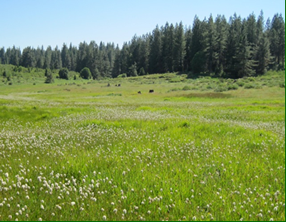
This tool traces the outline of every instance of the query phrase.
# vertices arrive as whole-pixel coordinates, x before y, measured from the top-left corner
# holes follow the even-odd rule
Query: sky
[[[99,44],[101,41],[105,43],[112,42],[120,47],[123,43],[131,40],[134,35],[140,36],[151,32],[158,25],[159,27],[164,26],[166,22],[175,24],[181,22],[186,26],[192,26],[196,14],[200,20],[207,19],[212,14],[214,19],[219,15],[224,15],[228,21],[230,17],[235,13],[243,18],[247,18],[253,12],[257,19],[262,9],[264,16],[264,21],[268,18],[272,19],[276,13],[281,13],[285,22],[285,0],[0,0],[0,13],[1,17],[0,28],[0,48],[16,47],[22,50],[26,47],[30,46],[34,48],[43,46],[46,50],[47,46],[54,48],[57,46],[61,48],[63,43],[78,46],[80,42],[87,42],[94,41]]]

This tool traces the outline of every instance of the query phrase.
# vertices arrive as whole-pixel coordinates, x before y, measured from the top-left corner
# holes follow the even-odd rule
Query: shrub
[[[247,89],[255,88],[256,87],[255,84],[251,83],[248,83],[244,85],[244,88]]]
[[[240,87],[236,84],[230,84],[232,85],[228,85],[227,89],[228,87],[228,90],[236,90]]]
[[[219,86],[213,91],[217,92],[221,92],[229,90],[224,86]]]
[[[80,71],[80,76],[84,79],[90,79],[92,76],[89,68],[86,67],[84,68]]]
[[[53,83],[54,81],[54,80],[53,76],[51,72],[50,71],[47,75],[45,82],[46,83]]]
[[[237,81],[237,85],[241,87],[243,87],[245,83],[242,81]]]
[[[279,87],[284,88],[285,88],[285,82],[279,82]]]
[[[191,90],[191,87],[186,85],[186,86],[183,87],[182,90]]]
[[[118,75],[117,78],[123,78],[127,77],[127,74],[125,73]]]
[[[206,89],[213,89],[213,86],[211,85],[207,85]]]
[[[59,78],[68,80],[69,78],[68,73],[68,69],[66,68],[62,68],[61,70],[60,68],[59,74]]]

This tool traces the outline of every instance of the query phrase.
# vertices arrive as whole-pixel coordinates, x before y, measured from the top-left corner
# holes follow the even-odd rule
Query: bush
[[[69,78],[68,73],[68,69],[66,68],[62,68],[61,70],[60,68],[59,74],[59,78],[68,80]]]
[[[284,88],[285,88],[285,82],[279,82],[279,87]]]
[[[236,90],[240,87],[236,84],[230,84],[232,85],[228,85],[227,89],[228,87],[228,90]]]
[[[206,89],[213,89],[213,86],[211,85],[207,85]]]
[[[117,78],[123,78],[127,77],[127,74],[125,73],[118,75]]]
[[[237,81],[237,85],[241,87],[243,87],[245,83],[242,81]]]
[[[181,89],[184,90],[191,90],[191,87],[189,86],[185,86]]]
[[[86,79],[90,79],[92,76],[89,68],[86,67],[84,68],[80,71],[80,74],[81,78]]]
[[[219,86],[213,91],[216,92],[221,92],[229,90],[224,86]]]
[[[250,83],[246,83],[248,84],[245,84],[244,88],[247,89],[255,88],[256,87],[255,84]]]
[[[46,83],[53,83],[54,81],[54,80],[53,76],[51,72],[50,71],[47,75],[45,82]]]

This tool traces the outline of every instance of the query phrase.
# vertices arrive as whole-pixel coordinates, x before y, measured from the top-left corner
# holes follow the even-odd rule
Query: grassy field
[[[206,221],[213,220],[254,221],[285,220],[285,73],[270,72],[263,76],[234,80],[205,77],[192,78],[174,73],[149,75],[143,77],[121,78],[105,80],[57,80],[52,84],[44,84],[44,72],[34,71],[21,75],[12,74],[8,82],[6,76],[0,83],[0,220],[35,220],[177,220]],[[155,93],[148,93],[152,89]]]

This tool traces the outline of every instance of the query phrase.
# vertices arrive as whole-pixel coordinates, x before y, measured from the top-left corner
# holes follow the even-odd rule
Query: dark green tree
[[[190,27],[186,30],[185,35],[186,44],[185,47],[186,52],[185,56],[184,63],[185,70],[190,71],[191,63],[191,51],[192,35],[192,31]]]
[[[163,72],[162,57],[162,45],[161,32],[157,26],[153,31],[150,42],[150,46],[149,65],[149,69],[151,73],[161,73]]]
[[[246,24],[243,24],[240,37],[239,46],[236,53],[235,57],[234,57],[236,62],[235,65],[235,74],[234,78],[241,78],[247,76],[251,76],[255,74],[255,68],[254,70],[255,64],[253,58],[252,60],[252,55],[253,53],[251,44],[247,41],[247,37]]]
[[[144,68],[142,66],[139,71],[139,75],[142,76],[146,74]]]
[[[51,62],[52,52],[52,48],[49,46],[48,46],[45,52],[44,61],[44,63],[43,68],[48,69],[52,68],[51,67]]]
[[[174,49],[175,45],[174,28],[173,24],[169,25],[168,21],[162,31],[162,52],[163,72],[173,72],[174,70]]]
[[[266,72],[271,61],[270,44],[268,39],[266,35],[267,34],[263,34],[262,39],[261,37],[258,45],[257,56],[257,65],[256,70],[257,74],[262,74],[266,73]]]
[[[175,28],[174,38],[175,36],[174,43],[174,70],[177,71],[184,71],[184,58],[186,53],[185,48],[186,43],[185,42],[185,37],[184,30],[182,22],[180,22],[178,26],[177,24]]]
[[[226,48],[228,29],[228,24],[224,16],[219,16],[221,15],[217,16],[215,21],[216,31],[217,36],[216,39],[216,45],[217,59],[215,63],[215,71],[216,75],[222,76],[224,72],[224,70],[226,58],[225,59],[226,53]]]
[[[69,78],[69,72],[67,68],[63,68],[59,70],[59,78],[68,80]]]
[[[203,33],[204,38],[203,47],[203,52],[205,53],[206,65],[209,74],[210,74],[215,70],[216,64],[218,61],[218,51],[217,38],[218,38],[215,26],[212,15],[210,15],[205,33]]]
[[[273,18],[271,23],[271,27],[269,31],[270,49],[271,53],[274,58],[274,64],[276,64],[277,68],[280,69],[285,69],[285,23],[282,14],[275,14]]]
[[[32,47],[26,47],[23,51],[21,59],[21,65],[25,67],[35,67],[35,59],[34,54],[31,48]]]
[[[89,68],[86,67],[84,68],[80,71],[80,74],[81,78],[86,79],[90,79],[92,76],[90,71]]]
[[[136,61],[134,64],[130,66],[128,72],[128,76],[137,76],[137,68]]]
[[[45,83],[53,83],[54,82],[54,78],[51,71],[48,69],[46,69],[46,74],[45,72],[46,78]]]

